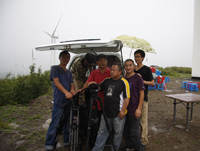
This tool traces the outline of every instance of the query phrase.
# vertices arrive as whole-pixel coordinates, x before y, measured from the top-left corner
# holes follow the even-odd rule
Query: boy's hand
[[[89,83],[88,81],[88,86],[92,84],[98,84],[94,81],[90,81]]]
[[[65,94],[65,96],[66,98],[71,99],[73,97],[72,93],[68,92]]]
[[[76,91],[79,92],[81,92],[81,94],[83,94],[85,91],[82,92],[80,91],[84,90],[83,89],[79,89],[79,90]]]
[[[135,112],[135,117],[136,119],[140,117],[141,115],[141,109],[139,109],[137,108]]]
[[[141,74],[137,73],[140,77],[142,77]]]
[[[71,95],[76,95],[78,93],[74,90],[72,90],[69,92],[73,94]]]
[[[81,92],[82,90],[83,89],[79,89],[78,91],[77,89],[77,92]]]
[[[120,118],[121,119],[123,119],[125,115],[125,111],[122,111],[122,109],[118,115]]]

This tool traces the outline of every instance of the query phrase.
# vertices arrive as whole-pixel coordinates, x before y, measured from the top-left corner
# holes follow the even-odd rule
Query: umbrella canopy
[[[124,47],[127,47],[135,49],[139,49],[139,48],[145,51],[146,52],[153,53],[157,54],[156,53],[155,51],[152,47],[146,40],[137,38],[137,37],[125,35],[122,35],[117,37],[116,36],[115,40],[121,40],[123,44]]]

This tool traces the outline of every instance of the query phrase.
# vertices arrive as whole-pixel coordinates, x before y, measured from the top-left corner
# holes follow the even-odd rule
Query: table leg
[[[174,113],[173,122],[175,125],[176,121],[176,99],[174,99],[174,104],[173,102],[174,106]]]
[[[191,113],[190,120],[192,123],[193,113],[193,101],[191,104]]]
[[[189,108],[189,103],[187,103],[187,109],[186,122],[186,131],[188,131],[188,122],[189,116],[189,112],[190,106]]]

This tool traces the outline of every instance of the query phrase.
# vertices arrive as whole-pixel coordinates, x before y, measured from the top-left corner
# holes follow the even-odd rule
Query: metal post
[[[193,101],[191,104],[191,115],[190,120],[192,123],[193,115]]]
[[[189,108],[189,103],[187,103],[187,109],[186,122],[186,131],[188,131],[188,122],[189,116],[189,112],[190,106]]]
[[[90,104],[89,109],[90,107],[89,112],[89,118],[88,123],[87,136],[87,142],[86,151],[88,151],[89,146],[89,142],[91,129],[91,123],[92,113],[93,103],[94,99],[92,97],[90,100]],[[97,89],[97,91],[98,91],[98,90]]]
[[[121,42],[120,46],[121,58],[122,71],[122,74],[124,77],[124,73],[123,62],[124,64],[123,59],[123,55],[122,50],[123,44]]]
[[[173,102],[174,106],[174,113],[173,122],[175,125],[176,121],[176,99],[174,99],[174,104]]]
[[[70,110],[70,126],[69,135],[70,133],[69,141],[71,145],[71,151],[75,151],[76,149],[77,146],[78,148],[78,134],[79,122],[78,118],[79,120],[79,106],[72,106]],[[74,114],[76,113],[77,115],[76,120]],[[74,120],[75,118],[75,122],[74,124]]]

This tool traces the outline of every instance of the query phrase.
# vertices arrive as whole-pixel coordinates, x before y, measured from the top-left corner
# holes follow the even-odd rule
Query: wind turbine
[[[17,64],[15,64],[15,78],[17,78]]]
[[[23,64],[23,74],[25,77],[25,64]]]
[[[36,59],[33,52],[33,48],[32,51],[32,66],[35,62],[35,58]]]
[[[53,31],[52,35],[48,33],[45,31],[44,32],[51,37],[51,43],[56,43],[56,39],[60,38],[59,37],[54,35],[58,26],[59,23],[62,17],[62,14],[61,16],[54,31]],[[52,60],[52,51],[53,51],[53,65],[55,65],[55,56],[56,58],[55,54],[55,50],[53,50],[51,50],[51,58]],[[52,63],[51,64],[52,66]],[[52,61],[51,61],[51,62],[52,62]]]

